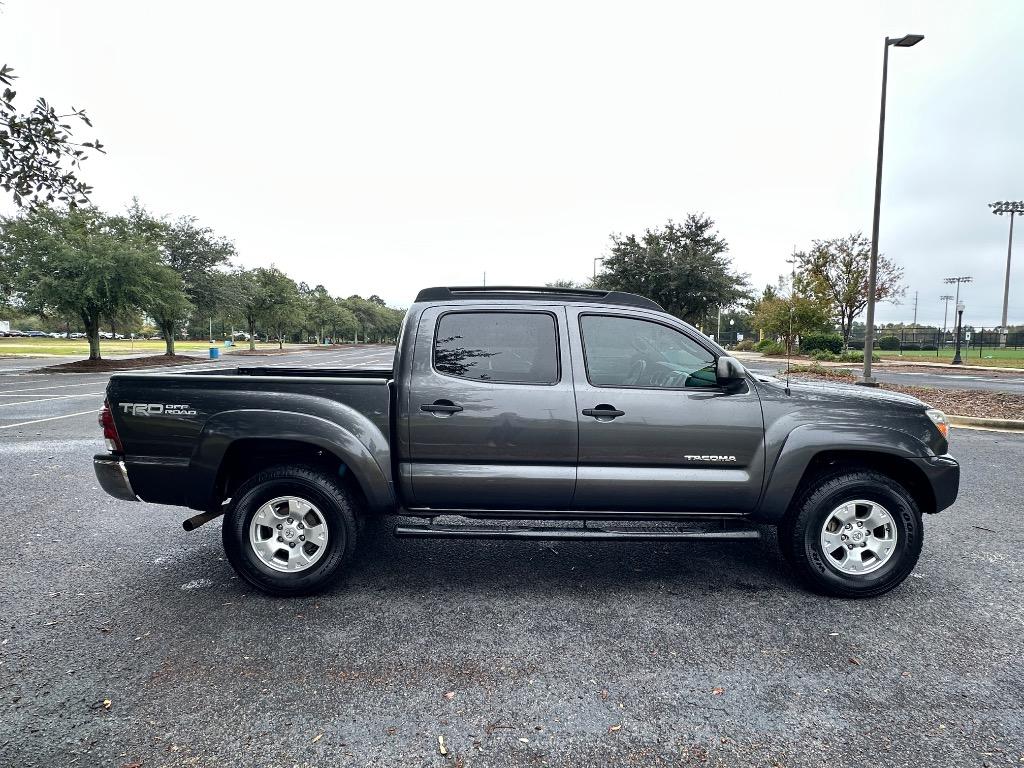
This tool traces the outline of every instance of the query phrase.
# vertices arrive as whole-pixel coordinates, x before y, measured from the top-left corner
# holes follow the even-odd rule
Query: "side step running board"
[[[702,529],[678,527],[652,530],[639,528],[612,530],[601,528],[509,527],[472,527],[441,525],[398,525],[394,530],[394,536],[402,538],[492,539],[551,540],[569,540],[578,539],[634,541],[670,540],[679,541],[722,541],[755,540],[761,538],[757,529]]]

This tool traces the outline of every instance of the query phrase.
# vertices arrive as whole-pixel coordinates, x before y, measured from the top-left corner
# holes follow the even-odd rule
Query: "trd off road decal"
[[[120,403],[119,406],[125,414],[129,415],[144,416],[159,415],[177,417],[195,416],[198,413],[188,404],[133,403]]]

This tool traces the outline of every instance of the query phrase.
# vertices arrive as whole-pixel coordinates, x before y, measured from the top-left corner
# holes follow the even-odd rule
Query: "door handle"
[[[463,407],[455,404],[448,400],[439,400],[431,404],[421,404],[420,410],[424,412],[443,414],[453,414],[463,411]]]
[[[613,406],[602,404],[595,408],[590,408],[582,410],[583,415],[600,419],[604,418],[613,419],[625,415],[624,411],[616,409]]]

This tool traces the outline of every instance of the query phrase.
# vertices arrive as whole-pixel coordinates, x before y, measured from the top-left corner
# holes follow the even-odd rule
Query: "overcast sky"
[[[920,46],[891,51],[880,248],[905,268],[909,296],[902,306],[880,306],[879,321],[911,321],[914,291],[920,291],[919,322],[942,322],[942,277],[966,273],[976,280],[963,290],[969,323],[999,323],[1009,219],[990,214],[987,202],[1024,197],[1024,2],[689,3],[482,3],[188,2],[6,0],[0,8],[0,59],[16,68],[21,107],[40,94],[60,106],[86,107],[109,153],[85,164],[99,206],[117,210],[136,195],[156,213],[189,213],[237,242],[244,266],[276,264],[298,280],[324,284],[335,295],[378,293],[393,305],[407,305],[420,287],[453,283],[528,284],[588,277],[613,232],[637,232],[698,210],[714,217],[736,263],[758,288],[776,279],[793,247],[858,230],[870,232],[883,37],[926,34]],[[1010,301],[1010,322],[1024,322],[1024,222],[1020,222]]]

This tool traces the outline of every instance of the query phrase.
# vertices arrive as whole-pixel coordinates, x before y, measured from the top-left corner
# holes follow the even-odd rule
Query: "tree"
[[[76,176],[81,165],[90,152],[103,152],[103,146],[98,140],[79,142],[74,140],[70,120],[74,118],[91,128],[92,124],[84,110],[72,108],[69,112],[59,113],[42,98],[37,99],[32,109],[26,113],[18,113],[14,105],[17,93],[11,87],[16,78],[12,68],[5,64],[0,67],[0,84],[4,87],[0,100],[0,186],[12,196],[16,205],[60,202],[72,205],[86,205],[92,188]]]
[[[816,297],[826,305],[840,329],[845,347],[848,343],[853,323],[866,306],[869,294],[870,241],[859,232],[846,237],[829,240],[814,240],[810,251],[794,253],[796,264],[796,289]],[[902,283],[903,269],[880,253],[877,260],[875,301],[896,301],[906,292]]]
[[[312,328],[317,344],[321,343],[326,337],[338,308],[337,303],[322,284],[311,289],[303,282],[299,287],[299,292],[304,305],[305,317]]]
[[[814,331],[827,330],[829,323],[828,309],[812,297],[795,294],[784,297],[779,295],[769,287],[762,298],[753,305],[753,323],[772,337],[782,337],[785,341],[787,348],[790,348],[795,337]]]
[[[602,270],[594,281],[594,286],[601,289],[626,291],[646,296],[658,302],[669,312],[695,325],[704,325],[716,310],[750,298],[746,275],[733,272],[731,260],[727,255],[728,244],[717,232],[712,218],[699,214],[690,214],[682,224],[669,220],[663,228],[645,231],[639,238],[635,235],[612,235],[610,254],[603,259]]]
[[[293,280],[275,267],[236,271],[232,279],[232,289],[237,297],[238,313],[246,321],[251,350],[255,350],[257,326],[278,334],[280,348],[283,348],[283,336],[286,331],[302,323],[301,303],[297,286]]]
[[[167,356],[173,356],[175,338],[180,328],[185,325],[192,311],[201,311],[208,317],[212,317],[225,302],[225,282],[214,277],[228,264],[236,252],[233,242],[215,234],[211,229],[199,226],[195,217],[182,216],[175,220],[154,217],[135,199],[121,220],[126,236],[147,240],[158,250],[161,262],[177,276],[180,286],[177,290],[178,295],[172,290],[150,308],[153,319],[164,335]],[[164,284],[170,286],[169,278],[163,276]]]
[[[126,238],[115,222],[94,208],[75,208],[62,212],[39,206],[21,216],[0,220],[0,248],[18,269],[15,287],[27,309],[57,317],[75,316],[80,319],[89,340],[91,361],[101,359],[99,333],[101,317],[118,316],[134,308],[146,307],[169,288],[165,275],[161,274],[158,255],[151,243],[143,239]]]

